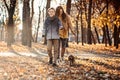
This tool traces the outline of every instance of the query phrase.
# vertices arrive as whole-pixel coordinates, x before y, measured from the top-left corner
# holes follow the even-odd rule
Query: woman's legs
[[[61,44],[62,42],[61,51],[61,58],[63,58],[65,53],[65,51],[67,44],[67,39],[65,38],[66,39],[61,38]]]
[[[61,52],[61,58],[63,58],[64,57],[65,49],[66,48],[62,47]]]

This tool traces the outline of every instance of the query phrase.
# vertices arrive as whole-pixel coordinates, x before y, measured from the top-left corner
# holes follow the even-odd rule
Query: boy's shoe
[[[56,62],[59,66],[60,63],[60,59],[57,59]]]
[[[63,65],[65,62],[64,58],[62,57],[59,59],[57,59],[56,63],[59,65]]]
[[[49,64],[50,64],[54,63],[52,62],[52,58],[49,59]]]
[[[58,65],[55,63],[53,63],[52,66],[55,67]]]
[[[60,56],[58,55],[57,59],[60,59]]]

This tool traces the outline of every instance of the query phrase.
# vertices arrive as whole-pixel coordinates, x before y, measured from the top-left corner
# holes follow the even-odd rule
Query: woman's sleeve
[[[70,28],[72,28],[72,25],[71,20],[69,15],[67,15],[67,20],[69,29]]]
[[[68,26],[72,33],[75,35],[75,33],[72,29],[72,25],[71,20],[69,15],[67,15],[67,20]]]

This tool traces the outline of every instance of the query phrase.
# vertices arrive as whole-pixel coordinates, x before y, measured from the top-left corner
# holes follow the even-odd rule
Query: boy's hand
[[[60,26],[60,30],[64,29],[64,27],[62,26]]]
[[[45,35],[42,35],[42,37],[45,37]]]

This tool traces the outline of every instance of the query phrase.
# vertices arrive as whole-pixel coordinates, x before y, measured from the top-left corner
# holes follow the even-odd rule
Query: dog
[[[71,54],[68,58],[69,64],[71,66],[73,66],[75,62],[75,57],[72,55]]]

